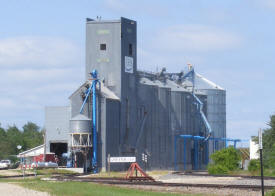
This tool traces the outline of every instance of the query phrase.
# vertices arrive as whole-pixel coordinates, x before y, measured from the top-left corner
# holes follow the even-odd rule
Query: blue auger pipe
[[[205,139],[206,140],[208,140],[211,134],[212,134],[212,130],[210,125],[203,111],[203,102],[201,102],[199,98],[196,96],[194,92],[193,91],[192,95],[195,99],[197,102],[199,106],[199,111],[200,113],[206,128],[209,134],[208,135]]]
[[[97,163],[97,117],[96,119],[97,115],[96,93],[96,86],[99,81],[97,78],[97,72],[98,71],[94,70],[93,71],[91,74],[94,80],[92,86],[93,86],[92,91],[92,95],[93,105],[92,114],[93,120],[92,118],[93,132],[93,154],[92,163],[93,173],[97,173],[98,172]]]
[[[199,98],[196,96],[194,90],[195,92],[195,72],[193,67],[189,72],[184,75],[182,79],[183,80],[189,77],[191,77],[192,81],[192,93],[191,93],[193,97],[194,97],[197,102],[199,107],[199,111],[204,123],[207,130],[208,131],[208,135],[205,139],[206,142],[211,135],[212,134],[212,130],[211,127],[203,111],[203,102],[201,102]]]
[[[87,91],[86,94],[86,96],[81,107],[80,112],[81,113],[82,113],[85,105],[92,90],[92,130],[93,136],[92,134],[93,140],[93,146],[92,163],[93,173],[97,173],[98,172],[97,163],[97,117],[97,111],[96,106],[97,108],[96,95],[96,86],[98,82],[100,86],[100,82],[97,78],[97,71],[95,70],[93,70],[91,74],[93,80],[91,85]]]
[[[89,88],[85,93],[85,98],[82,104],[80,111],[81,115],[83,113],[84,107],[87,101],[92,89],[93,85],[93,82],[92,84]]]

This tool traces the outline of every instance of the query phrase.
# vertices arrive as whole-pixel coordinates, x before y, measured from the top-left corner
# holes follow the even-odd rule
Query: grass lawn
[[[236,171],[232,171],[228,174],[233,175],[238,175],[253,176],[261,176],[261,175],[260,171],[250,172],[247,170],[238,170]],[[275,177],[275,171],[271,169],[264,169],[264,176],[266,176]]]
[[[75,172],[63,169],[62,169],[46,168],[44,169],[37,169],[36,171],[38,176],[39,175],[45,175],[60,174],[75,174]],[[33,172],[35,171],[33,170],[32,170]]]
[[[50,193],[56,196],[137,196],[141,195],[148,196],[203,196],[200,194],[177,194],[157,192],[137,190],[137,189],[124,188],[116,187],[108,185],[101,185],[93,183],[81,182],[57,182],[43,181],[38,178],[31,180],[21,180],[19,184],[22,186],[27,188]]]

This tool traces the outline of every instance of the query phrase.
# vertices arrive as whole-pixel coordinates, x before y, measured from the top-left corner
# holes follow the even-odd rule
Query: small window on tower
[[[100,44],[100,50],[106,50],[106,44]]]
[[[129,44],[129,56],[132,56],[133,52],[132,48],[132,44]]]

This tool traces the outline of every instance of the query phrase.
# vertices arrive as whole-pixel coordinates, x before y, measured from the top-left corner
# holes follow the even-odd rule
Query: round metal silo
[[[204,92],[207,96],[207,118],[211,127],[212,131],[212,137],[219,138],[226,138],[226,91],[222,89],[206,89],[202,90],[199,90]],[[219,145],[215,147],[217,150],[223,148],[225,144],[223,143],[225,142],[219,142]]]
[[[80,114],[76,116],[70,120],[70,132],[73,133],[91,133],[92,125],[92,120],[81,114]]]
[[[71,147],[74,148],[84,148],[91,147],[92,145],[91,135],[92,127],[92,120],[81,114],[78,114],[78,115],[71,119],[70,122],[70,127],[71,143]]]
[[[209,80],[197,73],[195,73],[195,87],[196,91],[202,92],[206,94],[207,95],[206,114],[207,118],[212,130],[212,137],[219,138],[225,138],[226,136],[226,90],[221,87],[213,82]],[[210,153],[214,151],[215,149],[218,150],[226,146],[224,142],[218,142],[219,144],[215,146],[217,148],[213,149],[214,145],[212,146],[210,141],[209,146],[209,151]]]

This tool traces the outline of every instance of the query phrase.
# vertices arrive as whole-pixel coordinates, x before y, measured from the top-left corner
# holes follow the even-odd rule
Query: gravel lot
[[[192,194],[201,194],[205,196],[261,196],[261,192],[259,191],[246,190],[226,189],[207,188],[191,187],[169,187],[151,186],[131,185],[114,185],[117,186],[121,187],[132,188],[142,190],[147,190],[161,192],[177,193]]]
[[[49,194],[44,192],[40,192],[24,188],[17,185],[12,184],[8,183],[0,183],[0,195],[3,196],[50,196]]]
[[[252,179],[237,177],[224,177],[202,176],[182,175],[172,174],[168,174],[161,176],[155,177],[156,180],[168,183],[180,183],[203,184],[214,184],[247,185],[261,185],[260,179]],[[187,193],[199,193],[204,195],[227,196],[260,196],[262,192],[253,190],[231,189],[222,188],[224,189],[209,188],[189,187],[152,187],[146,187],[148,188],[143,187],[143,189],[149,189],[159,191],[161,190],[170,192]],[[275,186],[275,180],[265,180],[265,185]]]
[[[242,185],[261,185],[261,183],[260,179],[252,179],[237,177],[221,177],[205,176],[201,176],[181,175],[173,174],[169,174],[160,177],[157,179],[163,182],[172,183],[185,183],[204,184],[219,184]],[[275,180],[265,180],[264,183],[267,186],[275,186]]]

